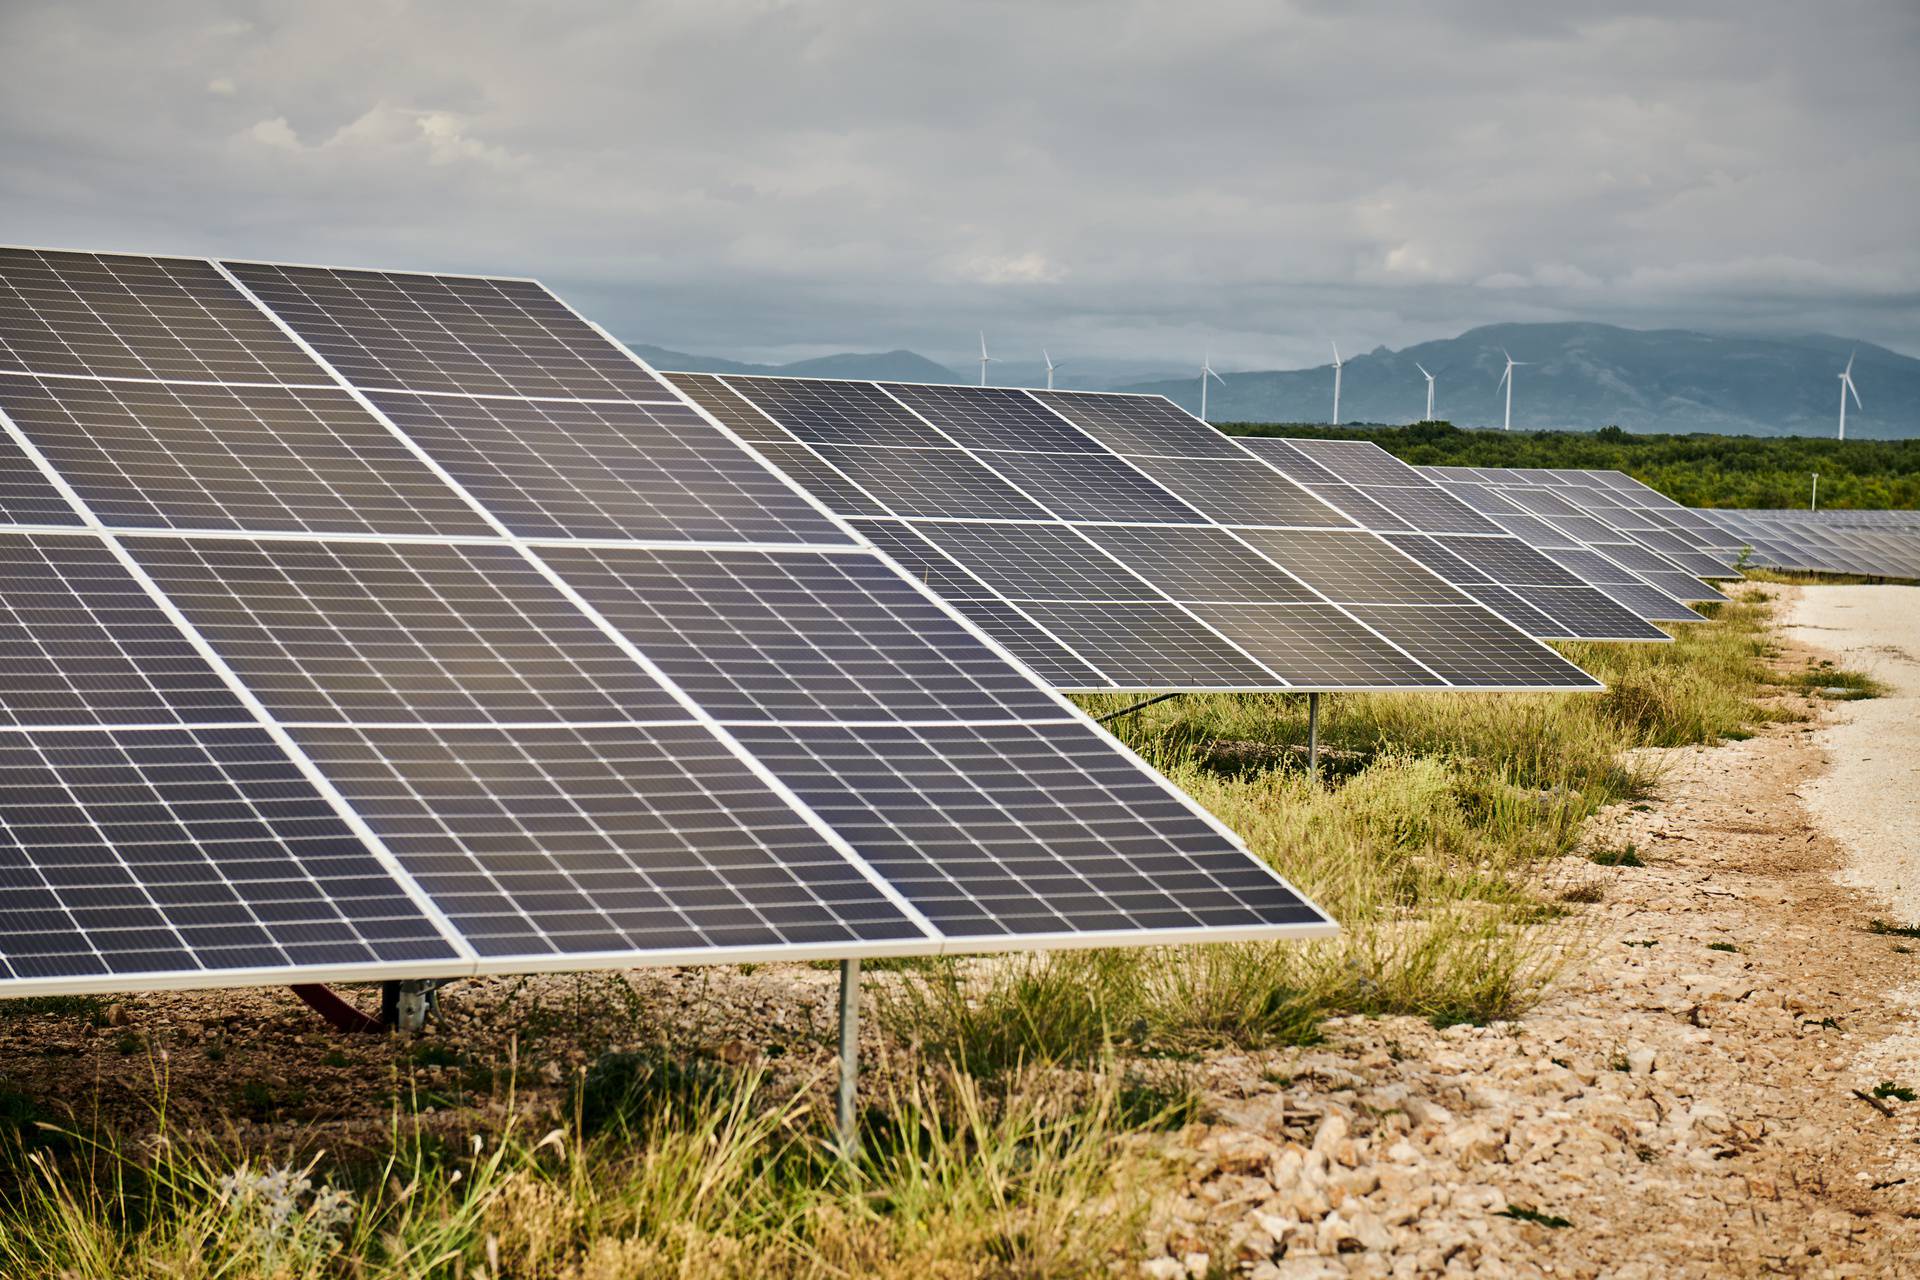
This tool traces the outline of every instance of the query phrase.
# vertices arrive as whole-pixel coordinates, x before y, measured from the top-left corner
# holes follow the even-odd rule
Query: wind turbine
[[[1060,366],[1051,360],[1050,355],[1043,346],[1043,357],[1045,361],[1046,373],[1046,389],[1050,391],[1054,389],[1054,380],[1055,370]]]
[[[1426,411],[1423,421],[1434,421],[1435,377],[1416,361],[1416,366],[1426,379],[1427,389]]]
[[[1341,374],[1343,363],[1338,353],[1337,344],[1330,340],[1334,355],[1333,368],[1335,376],[1334,383],[1332,424],[1337,426],[1340,420],[1339,406],[1341,383]]]
[[[996,359],[988,354],[984,331],[980,331],[980,354],[979,358],[980,372],[979,385],[983,387],[987,385],[988,364]]]
[[[1851,371],[1856,353],[1851,352],[1846,368],[1839,376],[1841,384],[1838,439],[1845,440],[1846,412],[1848,395],[1851,391],[1856,408],[1863,408],[1851,376]]]
[[[1503,347],[1503,353],[1506,359],[1506,366],[1500,383],[1505,386],[1505,415],[1503,430],[1511,430],[1511,408],[1513,384],[1513,368],[1530,362],[1515,361]]]
[[[1199,416],[1202,422],[1207,422],[1207,407],[1208,377],[1224,384],[1224,378],[1210,368],[1210,355],[1203,355],[1200,379],[1200,388],[1201,392]]]

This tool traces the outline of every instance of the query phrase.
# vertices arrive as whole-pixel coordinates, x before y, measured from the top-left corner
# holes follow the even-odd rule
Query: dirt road
[[[1603,866],[1567,858],[1564,879],[1602,901],[1574,908],[1585,935],[1581,976],[1515,1024],[1437,1031],[1415,1018],[1335,1023],[1325,1047],[1212,1062],[1221,1124],[1197,1144],[1190,1198],[1175,1207],[1154,1275],[1207,1274],[1201,1264],[1260,1277],[1475,1274],[1526,1276],[1920,1276],[1920,1101],[1903,1101],[1896,1089],[1920,1089],[1920,939],[1870,930],[1874,919],[1916,923],[1887,899],[1916,885],[1916,864],[1885,858],[1892,827],[1915,825],[1914,653],[1920,653],[1920,590],[1908,588],[1780,588],[1803,637],[1897,685],[1886,702],[1790,701],[1809,720],[1769,726],[1749,741],[1665,752],[1657,798],[1600,815],[1588,846],[1636,849],[1645,866]],[[1789,650],[1782,660],[1800,666],[1821,655]]]

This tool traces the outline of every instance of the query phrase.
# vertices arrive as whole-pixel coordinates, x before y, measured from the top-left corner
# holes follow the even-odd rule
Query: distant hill
[[[956,383],[968,380],[944,366],[906,349],[879,353],[842,353],[777,365],[748,363],[717,357],[696,355],[640,343],[626,344],[657,369],[672,371],[774,375],[937,383]]]
[[[1416,363],[1437,375],[1436,417],[1466,426],[1500,426],[1504,399],[1498,385],[1506,348],[1518,362],[1513,405],[1514,429],[1594,429],[1611,424],[1636,432],[1709,432],[1758,435],[1830,435],[1837,420],[1840,371],[1850,351],[1857,351],[1854,376],[1864,408],[1848,407],[1848,437],[1887,439],[1920,436],[1920,361],[1869,343],[1827,335],[1770,339],[1714,335],[1682,330],[1636,330],[1591,323],[1495,324],[1395,352],[1383,347],[1348,358],[1342,373],[1341,415],[1345,422],[1402,423],[1424,416],[1426,383]],[[1333,376],[1331,364],[1304,370],[1230,373],[1209,391],[1209,415],[1214,421],[1325,422],[1330,414]],[[1196,378],[1137,383],[1124,389],[1166,394],[1192,411],[1199,405]]]

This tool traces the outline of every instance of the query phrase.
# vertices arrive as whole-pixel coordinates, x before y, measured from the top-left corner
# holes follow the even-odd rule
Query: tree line
[[[1809,503],[1813,472],[1819,474],[1819,505],[1823,508],[1876,509],[1920,507],[1920,440],[1849,440],[1697,434],[1638,434],[1611,427],[1596,432],[1463,430],[1443,421],[1396,427],[1283,424],[1220,424],[1230,434],[1369,440],[1414,465],[1606,469],[1621,470],[1686,505],[1699,507],[1806,508]]]

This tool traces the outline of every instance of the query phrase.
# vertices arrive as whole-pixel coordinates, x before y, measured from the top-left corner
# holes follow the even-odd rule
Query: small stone
[[[1628,1052],[1627,1059],[1630,1073],[1637,1075],[1651,1075],[1657,1063],[1657,1051],[1650,1047],[1639,1047]]]
[[[117,1002],[109,1005],[105,1012],[104,1019],[107,1025],[113,1027],[124,1027],[129,1025],[130,1018],[124,1005]]]

